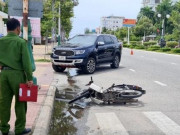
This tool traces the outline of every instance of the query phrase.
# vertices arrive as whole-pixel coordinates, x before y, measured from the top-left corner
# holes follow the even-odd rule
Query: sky
[[[136,19],[141,7],[142,7],[142,0],[79,0],[79,5],[74,8],[74,18],[72,18],[73,26],[73,28],[70,34],[70,36],[73,36],[77,34],[83,34],[85,29],[85,28],[94,29],[95,29],[100,26],[100,18],[104,16],[108,16],[112,15],[117,16],[122,16],[126,18],[127,19]]]

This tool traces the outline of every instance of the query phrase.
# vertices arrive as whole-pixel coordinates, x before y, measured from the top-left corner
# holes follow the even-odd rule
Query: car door
[[[105,48],[104,59],[106,61],[111,61],[113,58],[114,46],[114,42],[110,36],[106,35],[104,37],[105,44]]]
[[[104,37],[103,36],[99,36],[96,42],[97,48],[97,61],[99,62],[103,62],[105,57],[104,55],[105,53],[105,47],[106,49],[105,44]]]

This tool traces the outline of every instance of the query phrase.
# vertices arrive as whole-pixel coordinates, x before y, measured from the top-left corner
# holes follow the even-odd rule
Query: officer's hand
[[[27,83],[28,87],[32,87],[33,83],[33,81],[28,81]]]

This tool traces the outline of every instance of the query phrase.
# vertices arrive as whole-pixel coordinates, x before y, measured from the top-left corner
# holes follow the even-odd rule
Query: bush
[[[133,45],[137,45],[137,41],[130,41],[130,44]]]
[[[156,45],[153,45],[151,46],[146,50],[152,51],[155,51],[160,49],[160,46]]]
[[[128,45],[127,44],[123,44],[123,47],[128,47]]]
[[[144,46],[149,46],[151,44],[148,42],[144,42],[144,44],[143,42]]]
[[[134,49],[136,46],[137,45],[130,45],[129,48]]]
[[[146,50],[151,51],[156,51],[160,49],[156,48],[149,48]]]
[[[160,46],[158,45],[151,45],[150,48],[156,48],[160,49]]]
[[[175,48],[176,45],[177,47],[178,43],[179,42],[174,41],[170,41],[166,43],[166,46],[171,48]]]
[[[137,40],[136,45],[142,45],[142,41],[138,41]]]
[[[127,44],[127,41],[123,41],[123,44]]]
[[[144,46],[157,45],[157,42],[156,41],[153,41],[149,42],[144,42]]]
[[[160,51],[165,52],[171,51],[171,48],[161,48]]]
[[[130,48],[131,45],[125,44],[123,44],[123,47],[128,48]]]
[[[157,42],[156,41],[152,41],[148,43],[151,45],[157,45]]]
[[[172,52],[175,53],[180,53],[180,48],[175,48],[177,49],[172,49]]]
[[[137,49],[145,49],[145,46],[141,45],[138,45],[134,47]]]

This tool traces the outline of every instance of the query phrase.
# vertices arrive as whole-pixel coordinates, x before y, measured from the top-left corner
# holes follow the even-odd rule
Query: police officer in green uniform
[[[27,102],[19,102],[18,98],[19,92],[19,84],[22,83],[26,83],[30,88],[33,84],[32,77],[32,67],[30,62],[30,58],[27,46],[27,42],[19,37],[20,31],[20,25],[19,21],[13,18],[14,19],[9,19],[7,22],[7,27],[8,35],[2,38],[0,38],[0,87],[0,129],[3,135],[8,135],[9,129],[10,131],[10,126],[8,123],[10,119],[11,111],[11,104],[13,96],[15,96],[15,111],[16,115],[15,128],[15,135],[23,135],[28,133],[32,130],[28,128],[25,128],[26,120]]]

